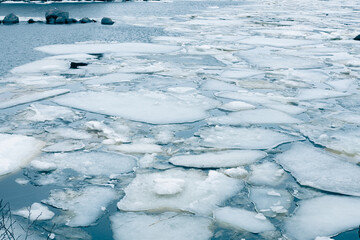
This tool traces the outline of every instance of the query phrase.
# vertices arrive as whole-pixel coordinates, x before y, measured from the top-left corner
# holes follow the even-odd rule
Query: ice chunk
[[[83,130],[77,130],[70,128],[56,127],[58,128],[47,129],[47,132],[51,134],[53,138],[58,139],[63,139],[61,138],[68,139],[87,140],[88,140],[94,137],[93,135]]]
[[[219,97],[226,98],[248,102],[261,104],[266,105],[273,104],[286,103],[284,104],[290,103],[294,103],[298,102],[298,99],[290,97],[286,97],[279,94],[269,93],[248,92],[246,91],[240,91],[236,92],[221,92],[214,94]]]
[[[126,153],[159,153],[163,151],[160,145],[155,144],[151,143],[133,143],[131,144],[125,144],[117,145],[109,147],[109,149]]]
[[[69,69],[70,65],[71,64],[67,61],[65,60],[61,60],[46,58],[40,60],[31,62],[14,68],[11,71],[11,73],[21,75],[37,74],[41,73],[52,74],[58,74],[64,72]]]
[[[262,212],[265,216],[273,217],[277,214],[287,213],[290,207],[293,200],[292,195],[288,191],[279,189],[268,188],[256,187],[251,187],[250,190],[249,199],[254,203],[256,208],[258,212]]]
[[[61,209],[65,210],[67,215],[66,225],[73,227],[87,226],[95,222],[101,215],[102,211],[102,207],[105,207],[114,200],[117,196],[116,192],[110,188],[93,186],[89,186],[81,189],[77,191],[69,189],[61,190],[52,190],[48,199],[43,201],[45,203]]]
[[[237,167],[243,165],[250,164],[268,155],[265,152],[253,150],[228,150],[230,151],[225,151],[205,153],[197,155],[185,155],[175,156],[169,159],[169,162],[175,165],[181,166],[201,168],[210,168],[233,167]]]
[[[197,133],[202,139],[201,145],[209,147],[213,147],[222,149],[225,148],[257,149],[268,149],[273,148],[283,143],[295,141],[302,138],[292,136],[271,130],[267,129],[257,128],[240,128],[221,126],[214,126],[216,127],[202,129]]]
[[[42,149],[42,151],[47,152],[69,152],[83,149],[85,147],[84,143],[78,141],[70,140],[68,141],[64,141],[52,144]]]
[[[248,179],[250,183],[257,185],[264,185],[275,186],[279,184],[286,178],[285,171],[276,164],[272,162],[263,162],[263,163],[256,165],[252,165],[251,168],[251,173]]]
[[[4,134],[0,134],[0,176],[16,171],[27,164],[30,160],[40,153],[42,148],[45,144],[45,143],[32,137],[30,137],[19,135]]]
[[[148,173],[138,174],[129,186],[125,190],[126,195],[118,204],[118,209],[125,211],[149,211],[169,209],[186,211],[208,215],[212,212],[216,205],[221,203],[242,189],[243,183],[241,180],[231,179],[222,174],[215,171],[210,171],[207,177],[202,171],[191,170],[187,171],[178,169],[172,169],[162,172]],[[172,185],[172,194],[159,195],[160,184],[163,180],[161,187]],[[154,184],[155,179],[159,184]]]
[[[243,179],[241,178],[246,178],[248,174],[248,171],[246,170],[242,167],[238,167],[236,168],[232,168],[224,170],[224,174],[230,177],[234,178],[238,178]]]
[[[13,214],[21,216],[25,218],[29,218],[30,221],[41,220],[48,220],[53,218],[55,214],[51,211],[45,206],[39,203],[33,203],[31,206],[31,207],[21,209],[14,211],[13,210]]]
[[[358,183],[360,180],[360,167],[354,164],[341,160],[341,159],[326,153],[309,145],[298,143],[296,143],[287,151],[282,154],[276,156],[276,161],[283,166],[285,170],[289,171],[296,179],[300,184],[316,188],[327,191],[349,195],[360,196],[360,187]]]
[[[202,89],[208,90],[219,91],[236,91],[240,89],[240,87],[239,87],[234,84],[228,83],[222,81],[214,80],[208,80],[202,85]]]
[[[210,229],[212,222],[209,218],[194,216],[185,214],[173,213],[168,212],[156,215],[150,215],[143,213],[129,213],[118,213],[110,217],[110,218],[115,240],[129,239],[136,240],[151,240],[155,239],[160,240],[170,240],[168,239],[177,240],[206,240],[211,238],[212,232]]]
[[[92,84],[97,85],[113,83],[126,82],[128,82],[138,77],[136,74],[119,73],[115,72],[116,73],[112,73],[101,76],[96,77],[86,81],[85,83],[88,84]]]
[[[271,222],[264,217],[263,218],[257,217],[258,213],[249,211],[243,209],[228,207],[222,207],[224,208],[219,208],[214,211],[214,217],[217,223],[225,226],[229,226],[238,230],[248,231],[254,233],[260,233],[268,231],[274,231],[275,229]]]
[[[328,195],[312,199],[301,201],[299,207],[291,218],[286,219],[285,224],[285,235],[294,240],[311,240],[319,236],[328,236],[330,237],[342,232],[358,227],[360,220],[360,212],[356,210],[360,209],[360,199],[354,197],[336,196]]]
[[[104,114],[117,116],[131,120],[156,124],[192,122],[200,120],[207,116],[206,111],[213,108],[217,107],[218,103],[217,101],[198,94],[167,94],[159,92],[152,92],[143,90],[134,92],[82,92],[69,94],[54,100],[56,103],[93,112]]]
[[[65,94],[71,91],[64,89],[53,89],[55,90],[51,90],[40,92],[36,92],[28,93],[8,99],[4,99],[0,104],[0,109],[3,109],[12,107],[23,104],[40,100],[56,96]]]
[[[48,172],[53,171],[57,169],[57,165],[55,163],[39,161],[40,160],[33,160],[31,163],[31,167],[32,167],[39,171],[44,172]]]
[[[339,97],[350,96],[351,94],[332,90],[320,89],[304,89],[300,90],[298,95],[297,96],[298,99],[301,100],[311,100],[322,99],[335,98]]]
[[[44,155],[37,160],[44,164],[46,163],[51,164],[55,164],[59,170],[69,168],[81,173],[85,175],[91,175],[95,176],[102,175],[109,176],[113,174],[127,173],[133,171],[133,169],[136,165],[136,158],[126,155],[107,152],[75,152],[73,153],[64,153],[50,154]]]
[[[228,111],[234,111],[249,110],[257,108],[254,105],[250,104],[240,101],[233,101],[226,103],[219,107],[220,109]]]
[[[276,110],[268,109],[256,109],[254,110],[245,110],[245,111],[229,113],[229,115],[210,118],[208,121],[215,124],[228,124],[232,125],[253,124],[276,124],[297,123],[301,123],[302,121],[291,116],[285,113]]]
[[[221,75],[221,77],[225,78],[238,79],[247,78],[262,74],[264,74],[264,71],[257,70],[251,69],[244,69],[242,70],[230,70],[224,71]]]
[[[20,116],[29,121],[38,121],[42,122],[47,121],[52,121],[56,119],[72,119],[76,117],[75,113],[70,109],[65,107],[60,106],[56,106],[46,105],[38,103],[33,103],[35,104],[30,105],[26,110],[19,115]]]
[[[159,195],[163,196],[168,195],[173,195],[182,192],[185,184],[185,182],[183,179],[171,178],[156,178],[158,179],[154,179],[154,192]]]
[[[87,53],[87,54],[112,53],[119,53],[123,55],[149,54],[160,53],[168,53],[180,50],[182,47],[175,46],[165,45],[146,43],[137,43],[132,43],[88,43],[68,44],[48,45],[35,48],[35,50],[41,51],[46,53],[55,55],[64,54]]]
[[[247,38],[237,41],[239,43],[247,44],[252,45],[269,46],[286,48],[288,47],[292,47],[304,45],[311,45],[316,43],[313,41],[299,39],[295,39],[275,38],[269,38],[261,36],[253,36],[248,38]]]
[[[89,130],[97,132],[98,135],[106,138],[112,142],[117,143],[129,142],[129,137],[128,137],[130,130],[129,128],[125,126],[121,129],[124,133],[122,134],[117,132],[113,129],[109,127],[102,122],[94,121],[90,121],[85,123],[85,125]]]

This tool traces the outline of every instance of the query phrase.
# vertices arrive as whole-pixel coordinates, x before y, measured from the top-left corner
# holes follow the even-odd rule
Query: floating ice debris
[[[46,129],[46,131],[52,135],[54,135],[52,137],[56,139],[63,139],[61,138],[68,139],[87,140],[88,140],[94,137],[93,135],[83,130],[76,130],[72,128],[68,128],[56,127],[58,128],[54,128]]]
[[[65,89],[53,89],[55,90],[51,90],[40,92],[35,92],[23,94],[9,99],[4,99],[0,104],[0,109],[3,109],[13,107],[19,105],[36,101],[64,94],[70,92],[69,90]]]
[[[139,168],[151,168],[153,165],[155,161],[156,155],[155,153],[151,154],[146,154],[141,158],[140,158],[138,162]]]
[[[80,141],[70,140],[66,141],[58,142],[43,148],[42,151],[45,152],[50,152],[54,153],[59,152],[70,152],[78,150],[84,149],[85,147],[84,143]]]
[[[9,81],[13,82],[19,85],[25,85],[26,87],[33,88],[45,88],[56,87],[64,85],[66,82],[66,78],[62,76],[54,76],[34,75],[26,75],[16,76],[16,75],[5,79]]]
[[[236,91],[242,89],[234,84],[228,83],[222,81],[214,80],[208,80],[202,85],[202,89],[206,90],[221,91]]]
[[[11,73],[20,75],[31,74],[44,74],[42,73],[51,74],[59,74],[64,72],[68,70],[70,66],[69,62],[65,60],[61,60],[46,58],[40,60],[31,62],[14,68],[11,71]]]
[[[53,206],[57,208],[60,208],[66,211],[66,225],[73,227],[88,226],[93,223],[101,216],[102,212],[102,207],[105,207],[114,200],[117,196],[116,192],[111,188],[92,186],[88,186],[90,187],[83,188],[77,191],[69,189],[61,190],[52,190],[48,199],[42,201],[45,203]]]
[[[214,217],[216,222],[224,226],[228,226],[236,229],[250,232],[255,233],[260,233],[268,231],[274,231],[275,229],[271,222],[264,217],[257,217],[258,213],[249,211],[243,209],[228,207],[222,207],[224,208],[219,208],[214,211]]]
[[[360,208],[360,199],[354,197],[336,196],[329,195],[321,197],[301,201],[298,209],[297,209],[292,217],[285,220],[285,235],[291,239],[298,240],[311,240],[319,236],[328,236],[330,237],[351,229],[358,228],[360,220],[360,212],[356,210]]]
[[[236,168],[232,168],[224,170],[224,174],[230,177],[234,178],[238,178],[242,179],[247,177],[248,173],[249,172],[242,167],[238,167]]]
[[[218,103],[217,101],[198,94],[169,94],[158,92],[144,91],[128,92],[86,92],[72,93],[54,100],[56,103],[93,112],[121,117],[127,119],[155,124],[162,124],[175,123],[192,122],[200,120],[207,116],[207,110],[217,107]]]
[[[313,100],[320,99],[335,98],[339,97],[350,96],[351,94],[332,90],[320,89],[301,89],[298,94],[297,97],[299,100]]]
[[[290,103],[294,103],[298,102],[298,99],[290,97],[286,97],[279,94],[270,93],[266,93],[250,92],[242,90],[243,91],[231,92],[221,92],[214,94],[218,97],[226,98],[248,102],[261,104],[265,105],[270,104],[277,104],[281,103],[285,104]]]
[[[48,45],[35,48],[35,50],[41,51],[50,54],[56,55],[63,54],[86,53],[90,54],[103,53],[120,53],[125,56],[128,55],[145,54],[164,53],[168,53],[180,50],[182,48],[176,46],[155,44],[147,43],[137,43],[95,43],[94,44],[88,43],[68,44]]]
[[[53,171],[57,169],[57,165],[55,163],[39,161],[40,160],[33,160],[30,165],[37,170],[41,172],[48,172]]]
[[[25,185],[29,183],[29,180],[24,178],[17,178],[16,177],[15,182],[20,185]]]
[[[251,187],[250,190],[249,198],[255,205],[257,211],[262,213],[266,216],[273,217],[277,214],[282,214],[287,213],[290,207],[293,200],[292,196],[289,192],[285,190],[268,188],[256,187]]]
[[[121,154],[106,152],[76,152],[72,153],[67,153],[47,154],[38,159],[37,160],[43,163],[55,164],[58,170],[69,168],[74,170],[85,175],[91,175],[95,176],[102,175],[109,176],[112,174],[118,174],[132,172],[134,167],[136,166],[136,158],[131,156]]]
[[[109,148],[110,150],[122,152],[127,153],[150,153],[148,154],[155,153],[160,153],[163,151],[161,146],[156,144],[150,143],[132,143],[130,144],[125,144],[110,146]]]
[[[85,84],[91,84],[98,85],[123,82],[128,82],[138,77],[136,74],[119,73],[115,72],[116,73],[112,73],[101,76],[98,76],[86,81]]]
[[[250,183],[254,184],[255,185],[264,185],[275,186],[280,184],[286,177],[285,172],[281,167],[276,164],[272,162],[263,162],[263,163],[256,165],[252,165],[251,168],[251,173],[248,179]]]
[[[113,129],[109,127],[102,122],[96,121],[90,121],[85,123],[85,126],[90,130],[95,132],[100,136],[107,138],[111,143],[118,143],[129,142],[129,136],[130,128],[126,126],[121,126],[121,129],[118,128],[117,130],[121,130],[120,132],[116,131]]]
[[[19,135],[4,134],[0,134],[0,176],[16,171],[25,166],[32,158],[36,157],[36,155],[40,154],[41,150],[45,143],[32,137],[30,137]]]
[[[276,110],[268,109],[257,109],[253,110],[248,110],[237,112],[229,113],[228,115],[224,116],[209,118],[208,122],[215,124],[243,125],[248,124],[288,124],[301,123],[302,121],[291,116],[285,113]]]
[[[257,108],[254,105],[240,101],[232,101],[227,103],[226,103],[219,107],[220,109],[228,111],[234,111],[249,110]]]
[[[236,41],[239,43],[247,44],[251,45],[268,46],[279,47],[283,48],[294,47],[304,45],[311,45],[316,43],[317,42],[307,40],[295,39],[275,38],[270,38],[259,36],[254,36],[240,40]]]
[[[212,238],[212,232],[210,229],[212,222],[209,218],[200,217],[191,215],[166,212],[168,213],[156,214],[151,214],[126,212],[124,213],[118,213],[110,217],[110,218],[115,240],[127,239],[138,240],[151,240],[155,239],[160,240],[170,240],[168,239],[177,240],[206,240]]]
[[[319,150],[309,145],[298,143],[294,143],[291,149],[275,157],[276,161],[283,166],[285,170],[289,171],[296,179],[300,184],[327,191],[349,195],[360,196],[360,187],[358,183],[360,180],[360,167],[354,164],[344,161],[321,150]]]
[[[222,78],[226,78],[239,79],[252,77],[257,75],[264,74],[264,71],[249,69],[244,69],[240,70],[229,70],[225,71],[220,75]]]
[[[243,181],[232,179],[227,177],[223,174],[215,171],[210,171],[207,177],[202,171],[191,170],[187,171],[178,169],[171,169],[163,172],[148,173],[138,174],[129,186],[125,190],[126,195],[117,205],[120,210],[127,211],[160,211],[166,209],[188,211],[208,215],[212,212],[216,205],[221,203],[236,193],[243,188]],[[170,186],[170,193],[175,195],[159,195],[159,191]]]
[[[34,103],[29,106],[26,110],[19,115],[20,116],[29,121],[37,121],[41,122],[46,121],[52,121],[56,119],[72,119],[76,117],[76,114],[70,109],[65,107],[59,106],[55,106],[47,105],[39,103]]]
[[[236,167],[253,163],[260,159],[268,155],[265,152],[253,150],[228,150],[230,151],[225,151],[205,153],[197,155],[185,155],[175,156],[169,159],[169,162],[175,165],[188,167],[203,168],[211,168],[232,167]]]
[[[290,114],[296,114],[294,115],[300,114],[306,111],[306,109],[296,106],[288,104],[274,103],[270,103],[272,104],[264,104],[264,106],[277,110]]]
[[[216,127],[206,128],[202,129],[197,133],[202,139],[201,145],[209,147],[220,148],[220,149],[227,148],[254,149],[268,149],[273,148],[283,143],[301,140],[301,138],[292,136],[271,130],[267,129],[257,128],[240,128],[221,126],[214,126]]]
[[[55,214],[51,211],[47,207],[42,204],[38,203],[34,203],[29,207],[17,210],[12,212],[13,214],[21,216],[25,218],[29,218],[30,221],[41,220],[48,220],[53,218]]]

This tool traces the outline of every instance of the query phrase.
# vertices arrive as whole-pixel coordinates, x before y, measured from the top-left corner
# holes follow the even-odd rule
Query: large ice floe
[[[127,92],[86,92],[72,93],[54,100],[56,103],[76,108],[108,115],[120,117],[131,120],[156,124],[180,123],[197,121],[203,119],[207,116],[207,110],[217,107],[218,103],[217,101],[198,94],[177,94],[157,92],[145,91]]]
[[[138,213],[126,212],[124,213],[118,213],[110,217],[111,220],[114,238],[116,240],[124,239],[143,240],[151,240],[153,239],[166,240],[170,239],[179,240],[187,239],[192,240],[206,240],[211,238],[212,234],[211,227],[212,221],[208,218],[195,216],[187,214],[167,212],[160,214],[154,214]]]
[[[318,236],[326,236],[330,237],[347,230],[353,229],[358,227],[360,219],[360,214],[357,210],[360,206],[360,199],[355,197],[337,196],[330,195],[301,201],[299,207],[293,216],[285,220],[285,235],[294,240],[310,240],[314,239]]]
[[[206,215],[210,215],[215,207],[234,195],[243,188],[243,181],[230,178],[221,173],[214,171],[210,171],[208,175],[200,171],[194,170],[189,170],[172,169],[162,172],[146,173],[138,174],[128,187],[125,188],[125,196],[117,205],[120,210],[127,211],[162,211],[166,210],[191,212]]]
[[[25,167],[28,163],[30,161],[40,153],[42,148],[45,144],[45,142],[38,140],[34,138],[20,135],[10,134],[0,134],[0,176],[11,173],[18,170],[22,167]]]
[[[277,162],[283,166],[285,170],[289,171],[296,179],[300,184],[327,191],[349,195],[360,196],[360,187],[358,183],[360,180],[360,167],[354,164],[345,161],[340,158],[327,153],[323,150],[319,150],[312,146],[300,143],[295,143],[291,148],[291,149],[275,157]]]

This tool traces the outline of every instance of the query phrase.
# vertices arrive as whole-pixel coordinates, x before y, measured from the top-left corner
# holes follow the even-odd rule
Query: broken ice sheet
[[[225,226],[229,226],[238,230],[247,231],[254,233],[259,233],[269,231],[273,231],[276,229],[273,225],[263,214],[254,212],[248,211],[244,209],[229,207],[225,207],[221,208],[217,208],[214,212],[214,217],[217,223]]]
[[[225,110],[228,111],[234,111],[249,110],[257,108],[254,105],[240,101],[232,101],[227,103],[226,103],[219,107],[219,109]]]
[[[83,142],[79,141],[71,140],[67,140],[69,141],[63,141],[51,144],[49,144],[41,150],[44,152],[50,152],[54,153],[61,152],[70,152],[80,150],[85,148],[85,144]]]
[[[59,104],[81,109],[92,112],[121,117],[127,119],[141,122],[145,122],[155,124],[162,124],[177,123],[192,122],[200,120],[207,116],[207,110],[217,107],[219,103],[215,100],[209,98],[196,93],[190,94],[180,94],[156,92],[141,90],[142,91],[130,92],[84,92],[72,93],[62,97],[57,98],[53,101]]]
[[[352,95],[350,93],[346,93],[332,90],[322,89],[301,89],[298,94],[297,97],[299,100],[311,100],[322,99],[335,98],[348,96]]]
[[[291,173],[300,184],[327,191],[332,192],[349,195],[360,196],[360,185],[358,184],[360,181],[360,167],[354,164],[344,161],[339,158],[329,154],[324,151],[311,146],[311,145],[300,143],[294,143],[291,148],[291,149],[275,157],[276,161],[283,166],[283,168]]]
[[[275,163],[266,161],[260,164],[252,165],[251,168],[251,172],[248,178],[248,180],[251,184],[255,185],[259,185],[276,186],[283,182],[287,177],[287,176],[284,170],[279,166]]]
[[[125,190],[125,196],[117,205],[120,210],[125,211],[151,211],[178,210],[191,212],[204,215],[209,215],[216,206],[235,194],[243,188],[243,181],[230,178],[221,173],[214,171],[210,171],[208,175],[199,170],[191,170],[171,169],[162,172],[146,173],[138,174],[129,186]]]
[[[11,70],[11,73],[20,75],[39,74],[60,75],[60,73],[67,72],[65,71],[69,70],[70,65],[69,61],[65,60],[61,60],[46,58],[43,59],[35,61],[16,67]]]
[[[268,129],[258,128],[241,128],[222,126],[213,126],[215,127],[201,129],[195,134],[200,136],[202,146],[211,147],[219,149],[233,148],[246,149],[268,149],[273,148],[279,145],[287,142],[291,142],[303,139],[302,138],[289,135],[272,130]]]
[[[207,122],[214,124],[223,124],[235,125],[258,124],[292,124],[301,123],[302,121],[287,114],[276,110],[268,109],[256,109],[254,110],[245,110],[243,111],[230,113],[224,116],[209,118]]]
[[[19,135],[4,134],[0,134],[0,176],[11,173],[18,170],[22,167],[26,166],[28,162],[39,154],[40,154],[42,148],[45,144],[44,142],[36,139],[32,137],[30,137]]]
[[[290,238],[296,240],[312,240],[318,236],[326,236],[330,237],[342,232],[359,227],[358,226],[360,221],[360,212],[356,210],[360,209],[360,199],[355,197],[354,197],[328,195],[326,196],[300,201],[299,205],[300,205],[293,216],[285,220],[285,235]]]
[[[234,167],[238,167],[238,166],[250,164],[268,155],[265,152],[253,150],[230,150],[228,151],[210,152],[197,155],[183,155],[175,156],[169,159],[169,162],[175,165],[188,167],[203,168],[211,168]]]
[[[147,214],[143,213],[121,212],[110,217],[112,227],[115,240],[127,239],[138,240],[151,240],[155,239],[160,240],[167,240],[171,239],[176,240],[206,240],[211,238],[212,232],[210,228],[212,224],[211,219],[187,214],[183,214],[167,212],[160,214]]]
[[[58,106],[47,105],[39,103],[35,103],[33,104],[32,104],[26,109],[22,112],[18,114],[18,117],[25,119],[23,120],[33,121],[37,121],[41,122],[48,121],[52,121],[56,119],[64,119],[69,120],[74,119],[78,116],[72,110],[66,107]]]
[[[42,201],[52,206],[65,210],[65,224],[71,227],[89,226],[97,220],[101,215],[104,210],[112,201],[116,199],[117,193],[113,189],[105,187],[90,186],[77,190],[68,189],[60,190],[52,190],[48,199]]]
[[[51,219],[53,218],[55,214],[51,211],[47,207],[42,204],[38,203],[34,203],[29,207],[23,208],[12,212],[13,214],[21,216],[25,218],[29,218],[30,221],[47,220]]]
[[[130,74],[118,72],[113,73],[107,74],[101,76],[97,76],[85,81],[85,84],[89,84],[98,85],[115,83],[124,82],[128,82],[138,77],[138,75],[134,74]]]

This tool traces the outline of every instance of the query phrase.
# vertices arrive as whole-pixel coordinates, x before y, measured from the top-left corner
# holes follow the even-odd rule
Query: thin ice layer
[[[209,218],[199,217],[191,215],[167,212],[157,215],[141,213],[121,212],[123,213],[118,213],[110,217],[113,234],[115,240],[129,239],[136,240],[170,240],[168,239],[177,240],[206,240],[212,238],[212,232],[210,228],[212,222]]]
[[[356,196],[360,196],[360,185],[358,184],[360,181],[360,167],[351,163],[343,161],[339,158],[333,156],[306,144],[296,143],[291,148],[291,149],[282,154],[276,156],[276,161],[283,166],[283,168],[292,174],[300,184],[332,192]]]
[[[264,215],[238,208],[228,207],[222,207],[224,208],[219,208],[214,211],[214,217],[217,223],[225,226],[229,226],[238,230],[248,231],[254,233],[259,233],[269,231],[274,231],[275,227],[272,224]]]
[[[360,198],[328,195],[322,197],[301,201],[300,206],[292,217],[285,220],[285,233],[290,239],[299,240],[312,240],[319,236],[334,236],[341,232],[352,229],[357,228],[360,221],[360,211],[357,210],[360,208]]]
[[[283,143],[295,141],[300,139],[300,138],[292,136],[275,131],[267,129],[257,128],[240,128],[221,126],[214,126],[216,127],[202,129],[197,133],[202,139],[201,145],[209,147],[220,148],[229,148],[252,149],[268,149],[273,148]]]
[[[221,173],[211,170],[207,176],[202,171],[191,170],[187,171],[178,169],[171,169],[163,172],[148,173],[138,174],[129,186],[125,190],[126,195],[117,205],[120,210],[127,211],[152,211],[175,210],[179,210],[202,214],[209,215],[216,206],[235,194],[243,188],[243,181],[230,178]],[[163,189],[168,189],[165,195]]]
[[[175,165],[181,166],[201,168],[210,168],[233,167],[237,167],[239,166],[253,163],[260,159],[265,157],[267,155],[265,152],[253,150],[230,150],[228,151],[224,151],[199,154],[200,155],[183,155],[175,156],[169,159],[169,162]]]
[[[89,186],[90,187],[83,188],[79,190],[73,190],[69,189],[61,190],[52,190],[48,199],[43,201],[45,203],[64,210],[66,211],[65,221],[67,226],[74,227],[87,226],[91,224],[97,220],[101,215],[104,209],[106,209],[107,205],[111,202],[116,199],[116,193],[113,189],[105,187]]]
[[[0,134],[0,176],[16,171],[27,164],[30,160],[40,153],[42,148],[45,144],[44,142],[36,139],[32,137],[30,137],[19,135],[4,134]]]
[[[197,94],[176,94],[146,91],[137,91],[135,92],[82,92],[69,94],[54,100],[56,103],[92,112],[121,117],[127,119],[155,124],[181,123],[199,121],[207,116],[206,111],[213,108],[217,107],[218,102],[207,97]]]

